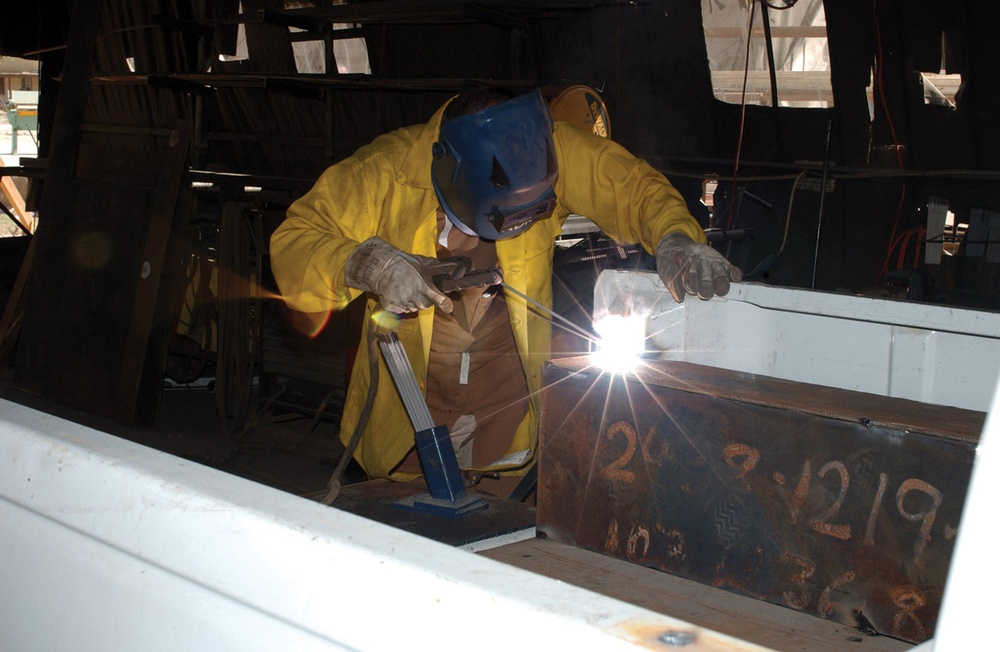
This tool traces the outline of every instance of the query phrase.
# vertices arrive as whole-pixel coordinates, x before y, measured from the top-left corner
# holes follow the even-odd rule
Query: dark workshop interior
[[[361,303],[335,315],[317,336],[303,335],[302,318],[285,306],[270,273],[267,241],[288,207],[326,168],[386,131],[424,121],[455,93],[474,86],[541,87],[546,97],[578,84],[598,90],[609,115],[610,137],[657,168],[679,189],[712,243],[754,283],[994,311],[1000,310],[1000,65],[993,46],[1000,8],[988,0],[516,0],[74,0],[7,3],[0,21],[0,55],[38,64],[32,81],[4,79],[3,107],[14,125],[13,87],[37,90],[36,155],[5,159],[2,221],[13,224],[0,239],[0,396],[302,497],[320,497],[340,459],[339,418],[360,328]],[[634,245],[611,242],[585,223],[556,251],[555,310],[587,330],[593,282],[604,269],[653,269],[651,256]],[[586,353],[586,342],[567,336],[553,356]],[[365,473],[352,463],[344,482],[363,482]]]

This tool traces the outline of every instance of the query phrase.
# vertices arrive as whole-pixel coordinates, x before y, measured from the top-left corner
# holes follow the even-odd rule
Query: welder
[[[270,240],[272,271],[287,305],[300,312],[329,314],[368,292],[365,321],[396,329],[436,424],[447,425],[461,468],[479,481],[479,492],[506,496],[535,460],[541,366],[551,355],[551,322],[538,305],[551,310],[553,254],[563,224],[570,214],[586,216],[618,243],[638,243],[655,256],[658,274],[678,302],[689,294],[705,299],[728,293],[730,283],[741,279],[740,271],[706,243],[703,230],[689,212],[684,199],[664,175],[611,140],[566,121],[554,120],[539,89],[521,94],[499,88],[481,88],[454,96],[425,123],[386,133],[326,170],[308,192],[294,202]],[[351,375],[341,423],[341,439],[369,477],[408,480],[421,473],[410,420],[388,374],[369,355],[371,341],[363,336]],[[430,272],[440,260],[458,256],[471,259],[473,269],[500,268],[505,283],[444,294]]]

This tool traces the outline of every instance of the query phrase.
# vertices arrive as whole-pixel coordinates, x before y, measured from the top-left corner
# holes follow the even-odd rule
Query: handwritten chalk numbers
[[[863,543],[870,548],[875,546],[874,532],[877,518],[888,483],[888,476],[885,472],[879,474],[879,483],[869,515]]]
[[[811,460],[805,459],[796,480],[775,469],[766,479],[784,490],[788,501],[788,518],[793,525],[807,528],[820,535],[848,543],[859,532],[839,517],[845,506],[862,499],[867,514],[859,544],[876,549],[879,517],[887,514],[886,505],[906,522],[919,524],[912,548],[912,563],[920,569],[944,497],[938,489],[920,478],[907,478],[900,482],[892,499],[892,481],[886,472],[879,473],[876,487],[872,490],[856,487],[851,494],[851,474],[846,465],[838,460],[828,461],[815,471]],[[783,568],[781,598],[787,606],[801,611],[814,607],[818,614],[825,617],[840,613],[842,622],[851,622],[851,612],[835,598],[850,594],[849,585],[860,581],[854,570],[845,569],[820,591],[816,581],[818,568],[812,559],[786,550],[777,558]],[[610,481],[630,486],[636,479],[636,472],[629,467],[638,450],[641,464],[660,464],[669,452],[669,442],[657,439],[654,426],[641,437],[629,421],[616,421],[607,428],[603,438],[610,450],[612,460],[599,469],[600,475]],[[654,543],[663,547],[667,558],[682,564],[688,557],[684,532],[657,522],[651,530],[643,523],[621,524],[614,517],[608,526],[604,547],[605,553],[614,554],[622,547],[629,560],[642,564]],[[926,638],[926,629],[916,613],[928,604],[928,598],[918,587],[908,584],[891,588],[890,598],[897,610],[892,623],[893,635],[912,635],[917,641]],[[722,446],[721,457],[749,492],[760,486],[760,478],[754,475],[764,464],[761,452],[753,446],[739,441]],[[954,526],[946,524],[941,528],[943,539],[950,541],[957,535]]]
[[[802,468],[789,500],[789,517],[793,524],[805,524],[817,533],[844,541],[852,540],[854,533],[851,524],[839,522],[837,518],[847,500],[851,482],[850,472],[843,462],[836,460],[827,462],[814,473],[811,460],[803,461]],[[943,500],[941,492],[929,483],[917,478],[909,478],[902,481],[897,489],[895,504],[897,513],[907,521],[921,523],[913,547],[913,562],[918,565],[927,546],[932,540],[932,529]],[[650,450],[650,443],[655,433],[651,427],[641,442],[634,426],[626,421],[616,421],[607,428],[604,438],[621,451],[612,461],[601,468],[600,473],[604,478],[629,485],[635,481],[635,472],[628,468],[638,449],[645,463],[658,462],[668,452],[667,444],[661,444],[655,453]],[[737,472],[737,478],[743,480],[750,487],[749,477],[763,461],[759,449],[744,443],[736,442],[725,445],[721,451],[724,461]],[[866,522],[862,542],[867,547],[876,547],[876,527],[890,481],[887,473],[880,473]],[[836,495],[828,505],[817,508],[819,512],[810,514],[805,513],[811,490],[819,483],[828,487],[832,478],[836,483]],[[776,470],[770,478],[780,486],[786,486],[786,477]],[[945,538],[953,538],[953,528],[945,527]],[[648,535],[644,546],[648,549]]]
[[[617,421],[606,430],[606,438],[611,441],[620,436],[626,439],[626,450],[616,459],[601,470],[601,475],[610,480],[618,480],[630,484],[635,480],[635,474],[631,471],[625,470],[625,466],[629,463],[634,455],[637,445],[637,436],[635,431],[629,423],[622,421]]]
[[[789,500],[789,517],[793,524],[803,523],[818,533],[844,541],[851,540],[854,533],[850,524],[836,521],[848,497],[848,491],[851,485],[850,473],[843,462],[836,460],[827,462],[814,475],[811,460],[803,461],[803,466]],[[896,510],[904,520],[921,523],[913,548],[913,562],[919,565],[926,547],[932,540],[931,531],[943,500],[941,492],[929,483],[917,478],[910,478],[901,482],[896,493]],[[722,448],[722,455],[727,464],[737,471],[737,478],[744,479],[761,463],[761,453],[753,447],[742,443],[731,443]],[[862,543],[869,547],[876,547],[876,525],[889,485],[889,476],[880,472],[865,527]],[[828,477],[836,480],[837,494],[828,505],[818,508],[818,513],[806,514],[807,499],[814,486]],[[770,478],[781,487],[786,484],[785,475],[775,471]],[[945,538],[952,538],[952,528],[945,527]],[[829,481],[823,484],[829,486]]]
[[[786,605],[794,609],[802,610],[807,607],[811,599],[808,580],[812,577],[816,569],[815,565],[812,561],[805,557],[787,552],[783,552],[779,557],[780,561],[790,564],[793,568],[787,577],[793,589],[782,592],[782,597]]]
[[[921,523],[917,539],[914,545],[914,562],[919,565],[922,560],[922,555],[926,546],[931,540],[930,532],[936,518],[937,511],[942,502],[942,494],[936,488],[921,480],[913,478],[903,481],[897,493],[897,509],[904,518],[910,521],[920,521]],[[907,495],[913,492],[922,492],[931,498],[931,507],[923,512],[911,513],[905,506]]]
[[[908,625],[915,629],[914,636],[919,640],[926,638],[926,629],[915,613],[918,609],[926,605],[927,600],[924,594],[916,587],[911,585],[895,587],[889,592],[893,603],[901,610],[893,617],[893,634],[900,637],[904,632],[904,626]]]
[[[821,479],[830,471],[834,471],[838,474],[840,481],[839,493],[833,504],[824,512],[816,518],[809,519],[808,523],[816,532],[843,540],[849,540],[851,536],[851,527],[847,524],[834,524],[829,522],[835,517],[842,507],[850,481],[849,473],[844,464],[838,461],[832,461],[823,466],[816,476]]]

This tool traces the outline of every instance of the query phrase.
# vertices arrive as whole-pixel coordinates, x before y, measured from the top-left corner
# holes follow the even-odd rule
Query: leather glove
[[[345,281],[350,286],[377,294],[380,303],[385,310],[398,313],[414,312],[420,309],[436,306],[449,313],[453,307],[451,299],[436,289],[430,277],[426,272],[426,268],[437,263],[436,259],[404,252],[375,235],[360,244],[348,258],[345,268]]]
[[[701,299],[706,300],[716,296],[724,296],[729,292],[731,282],[738,282],[742,280],[742,272],[738,267],[731,265],[724,256],[708,245],[697,243],[683,233],[676,232],[665,235],[659,242],[656,251],[657,273],[677,303],[683,302],[686,293],[696,295]]]

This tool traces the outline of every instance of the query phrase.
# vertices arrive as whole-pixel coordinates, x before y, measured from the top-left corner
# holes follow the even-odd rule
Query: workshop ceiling
[[[463,86],[476,83],[590,84],[604,93],[617,141],[654,163],[692,159],[731,159],[739,145],[743,158],[779,163],[821,159],[829,111],[738,107],[714,99],[700,3],[609,0],[483,0],[473,3],[454,0],[370,0],[340,4],[275,0],[75,0],[45,0],[35,3],[12,3],[0,24],[0,54],[39,59],[44,79],[60,76],[72,9],[101,12],[87,120],[91,124],[163,128],[180,119],[197,120],[195,142],[200,166],[307,178],[386,130],[424,120],[449,96]],[[918,168],[1000,167],[1000,137],[992,127],[1000,95],[991,80],[998,78],[989,27],[999,11],[987,0],[940,1],[845,0],[825,6],[836,113],[830,158],[842,164],[867,165],[893,137],[907,143],[907,153]],[[364,39],[370,69],[365,73],[300,71],[296,52],[310,43]],[[923,92],[917,71],[936,73],[945,68],[961,76],[964,102],[979,102],[961,115],[953,107],[911,108],[909,96]],[[885,97],[872,99],[873,62],[882,56],[878,88]],[[716,0],[713,9],[744,0]],[[789,2],[768,2],[773,14]],[[250,53],[247,58],[236,57],[240,46]]]

